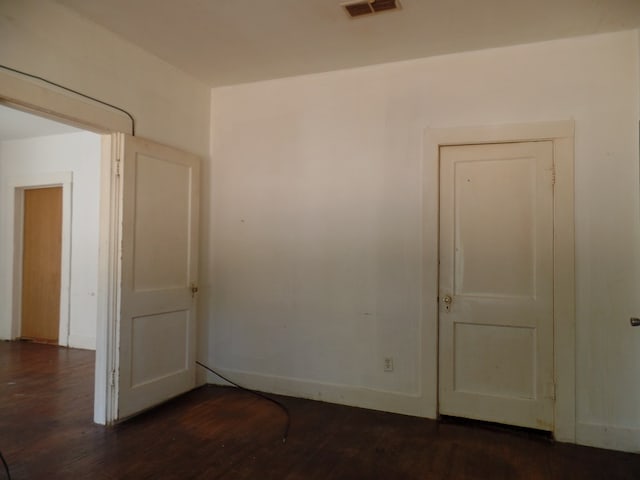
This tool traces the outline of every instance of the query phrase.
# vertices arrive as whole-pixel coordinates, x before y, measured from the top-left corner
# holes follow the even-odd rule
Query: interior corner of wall
[[[84,336],[80,335],[70,334],[68,338],[68,347],[72,348],[76,348],[90,350],[96,350],[96,336]]]

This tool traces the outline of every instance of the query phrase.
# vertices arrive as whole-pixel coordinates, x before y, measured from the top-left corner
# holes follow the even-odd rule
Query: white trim
[[[222,368],[217,367],[217,371],[241,385],[251,386],[252,389],[271,393],[321,401],[407,415],[419,416],[421,403],[419,394],[414,394],[373,389],[351,385],[331,383],[304,379],[265,374],[241,370]],[[214,375],[208,374],[208,383],[222,385],[229,385]]]
[[[7,103],[49,118],[100,133],[109,132],[132,132],[132,121],[126,114],[45,83],[16,73],[0,69],[0,103]]]
[[[4,208],[6,213],[2,230],[5,235],[2,244],[11,246],[6,253],[5,263],[8,272],[6,287],[0,294],[0,321],[8,322],[9,339],[20,338],[21,320],[22,256],[23,205],[24,190],[39,188],[62,186],[62,223],[60,305],[59,334],[58,345],[67,346],[68,342],[70,323],[70,282],[71,246],[72,199],[71,193],[72,187],[72,172],[57,172],[55,173],[41,173],[7,178],[4,183],[2,195]]]
[[[422,218],[423,222],[422,239],[422,312],[421,331],[423,415],[435,419],[438,414],[438,309],[437,305],[439,233],[439,150],[441,146],[456,145],[551,140],[554,147],[554,163],[556,170],[556,181],[554,193],[554,356],[556,388],[556,400],[554,408],[554,434],[556,439],[574,443],[576,439],[575,410],[575,302],[574,213],[574,120],[553,122],[473,127],[433,128],[424,131],[424,161],[422,167]]]
[[[96,336],[96,350],[94,400],[94,422],[107,425],[115,417],[113,391],[110,387],[109,378],[117,357],[117,335],[115,335],[115,320],[113,316],[117,311],[117,256],[113,253],[118,250],[117,235],[112,232],[115,220],[112,199],[115,194],[115,187],[111,172],[111,142],[115,142],[115,132],[124,132],[133,133],[130,119],[125,115],[102,105],[85,100],[56,88],[14,73],[7,72],[0,70],[0,103],[14,105],[42,116],[67,123],[102,134],[111,134],[103,136],[101,183],[100,246],[99,272],[97,297],[98,313]]]
[[[640,429],[621,426],[616,426],[578,422],[576,426],[576,439],[579,444],[614,450],[624,451],[636,453],[640,453]]]
[[[121,232],[121,203],[120,180],[114,168],[118,154],[121,135],[102,136],[101,185],[100,218],[102,225],[107,228],[100,228],[99,271],[104,272],[98,279],[98,310],[96,344],[96,374],[94,397],[94,423],[110,425],[117,419],[118,382],[115,376],[118,372],[119,326],[120,299],[119,295]]]

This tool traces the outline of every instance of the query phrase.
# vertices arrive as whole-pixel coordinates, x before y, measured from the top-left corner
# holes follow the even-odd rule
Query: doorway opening
[[[84,357],[94,359],[98,336],[97,321],[98,312],[97,295],[99,270],[98,266],[101,146],[102,140],[100,135],[5,106],[0,104],[0,260],[2,274],[0,278],[0,338],[51,344],[43,348],[70,348],[86,350]],[[95,388],[93,384],[84,388],[91,390]]]
[[[113,181],[114,152],[116,132],[134,132],[134,117],[122,109],[54,84],[45,79],[18,72],[0,70],[0,105],[13,107],[22,112],[34,112],[36,120],[52,119],[67,132],[73,125],[87,134],[95,133],[100,140],[100,178],[95,189],[100,195],[100,210],[96,217],[100,227],[98,231],[100,249],[98,272],[98,286],[94,294],[98,307],[95,340],[94,422],[101,424],[112,423],[117,414],[112,399],[116,366],[115,354],[118,350],[115,322],[118,306],[114,293],[117,285],[119,240],[117,224],[119,209],[118,192]],[[20,302],[10,293],[14,285],[13,270],[9,268],[14,258],[5,252],[0,258],[0,337],[6,339],[17,338],[12,305]],[[9,232],[14,225],[11,218],[12,206],[15,200],[15,189],[7,188],[5,181],[0,180],[0,189],[3,196],[0,201],[0,245],[14,245],[15,239]],[[0,163],[0,178],[4,178],[3,167]]]
[[[101,136],[7,107],[0,107],[0,180],[2,200],[0,231],[3,239],[0,256],[5,274],[0,285],[0,296],[3,300],[0,327],[3,331],[2,338],[24,338],[64,346],[96,350],[99,231]]]

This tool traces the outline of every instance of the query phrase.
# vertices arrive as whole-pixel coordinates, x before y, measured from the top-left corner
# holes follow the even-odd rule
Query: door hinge
[[[552,176],[551,181],[553,187],[556,183],[556,172],[555,165],[552,169]]]
[[[115,173],[116,177],[120,177],[120,167],[121,163],[119,158],[118,157],[115,161]]]
[[[116,373],[115,369],[110,371],[110,387],[113,388],[115,387],[116,379]]]

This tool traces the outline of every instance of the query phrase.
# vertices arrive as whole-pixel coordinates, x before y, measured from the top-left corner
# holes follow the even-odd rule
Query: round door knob
[[[450,295],[446,295],[443,297],[443,301],[446,305],[450,305],[452,302],[452,297]]]

